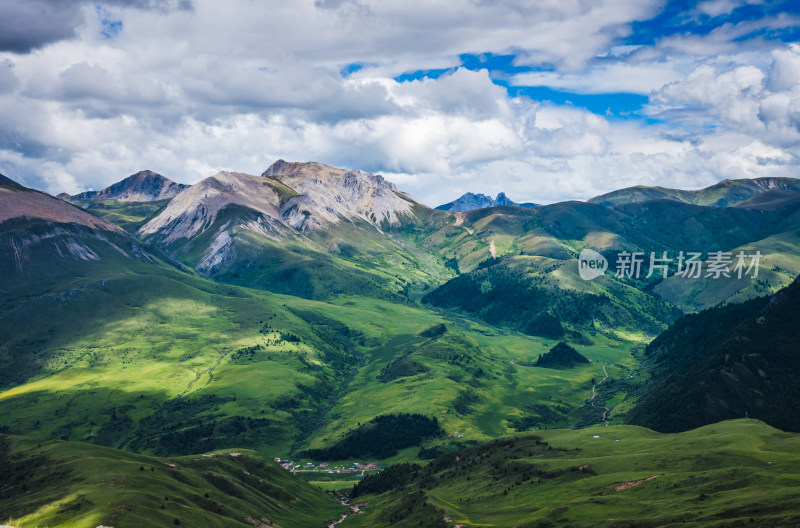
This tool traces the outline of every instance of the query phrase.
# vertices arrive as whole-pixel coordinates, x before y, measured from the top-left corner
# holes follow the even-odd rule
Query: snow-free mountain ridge
[[[149,170],[143,170],[124,179],[100,191],[89,191],[68,197],[71,202],[113,200],[121,202],[147,202],[172,198],[189,186],[177,183],[159,174]]]

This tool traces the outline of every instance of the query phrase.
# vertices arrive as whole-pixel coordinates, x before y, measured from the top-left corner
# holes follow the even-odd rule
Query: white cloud
[[[696,12],[715,17],[731,13],[737,8],[749,4],[760,4],[764,2],[757,0],[704,0],[706,1],[699,2],[696,8]]]
[[[601,63],[580,72],[564,72],[548,71],[523,73],[513,76],[510,80],[514,86],[543,86],[583,94],[630,93],[646,95],[684,77],[685,72],[681,71],[686,67],[677,61],[659,61],[640,63],[631,63],[614,61]]]
[[[760,39],[745,47],[739,40],[751,32],[791,26],[793,17],[781,17],[726,25],[706,36],[678,35],[657,40],[654,45],[619,45],[633,21],[654,16],[664,2],[631,0],[514,2],[386,0],[382,1],[324,0],[287,3],[197,0],[193,9],[180,9],[178,2],[141,2],[130,8],[125,2],[104,0],[101,9],[78,1],[68,10],[78,26],[45,30],[36,42],[5,47],[17,51],[39,46],[32,53],[0,52],[0,172],[54,193],[102,187],[146,167],[188,184],[224,168],[259,174],[277,158],[314,161],[381,172],[432,205],[451,200],[463,192],[508,193],[512,199],[544,202],[588,197],[620,187],[641,183],[696,188],[733,175],[788,174],[795,168],[800,140],[800,50]],[[517,64],[545,65],[554,71],[519,74],[508,80],[515,86],[541,85],[581,93],[653,93],[649,112],[666,123],[627,122],[594,115],[585,110],[510,97],[486,72],[460,69],[460,53],[515,53]],[[449,69],[442,77],[402,83],[392,80],[403,71]],[[708,14],[727,11],[733,3],[699,4]],[[339,70],[353,62],[367,65],[344,79]],[[118,35],[102,34],[109,20],[122,22]]]

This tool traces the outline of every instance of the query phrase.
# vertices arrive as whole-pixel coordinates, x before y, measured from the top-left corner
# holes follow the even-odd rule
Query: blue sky
[[[434,79],[452,72],[456,67],[475,71],[487,69],[494,83],[505,88],[510,97],[524,96],[535,100],[577,106],[597,114],[616,118],[650,120],[649,116],[641,112],[649,100],[645,94],[620,91],[611,93],[604,91],[599,93],[573,92],[555,89],[546,85],[520,86],[509,83],[508,79],[519,73],[548,71],[553,73],[559,69],[551,64],[519,64],[515,53],[502,54],[486,53],[467,53],[459,55],[459,65],[453,68],[408,71],[394,77],[399,83],[428,78]],[[765,18],[790,14],[800,15],[800,3],[793,1],[766,2],[761,4],[730,2],[718,2],[721,12],[712,11],[712,15],[702,10],[703,1],[668,1],[657,15],[645,20],[631,21],[631,35],[619,39],[618,47],[642,47],[653,46],[666,36],[706,36],[727,26],[759,21]],[[791,25],[774,29],[759,28],[734,39],[743,43],[755,39],[780,43],[790,43],[800,40],[800,26]],[[363,69],[362,64],[351,64],[341,71],[346,76]],[[595,57],[595,62],[621,60],[625,58]]]
[[[300,0],[296,2],[233,0],[224,4],[210,0],[108,0],[66,2],[34,0],[0,5],[0,172],[52,193],[101,188],[145,167],[190,184],[223,169],[259,174],[276,159],[309,160],[380,173],[432,206],[451,200],[463,192],[506,193],[514,200],[543,203],[586,198],[624,186],[644,184],[696,189],[726,178],[797,175],[800,153],[800,6],[788,1],[734,0],[673,1],[653,0],[598,0],[591,2],[512,0],[486,3],[463,0]]]

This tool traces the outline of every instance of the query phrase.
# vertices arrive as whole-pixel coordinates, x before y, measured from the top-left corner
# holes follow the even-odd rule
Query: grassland
[[[82,279],[69,279],[67,287],[34,299],[20,298],[3,313],[2,357],[24,374],[14,383],[9,377],[0,395],[0,425],[8,432],[50,439],[79,440],[163,455],[183,454],[225,447],[248,447],[276,456],[288,456],[294,448],[321,447],[381,413],[414,412],[437,417],[451,435],[458,431],[464,441],[480,442],[513,431],[508,420],[529,415],[531,406],[551,406],[559,412],[538,427],[571,426],[581,421],[593,378],[602,379],[602,361],[612,376],[624,378],[637,363],[629,351],[642,341],[622,339],[597,332],[590,345],[579,349],[596,363],[566,373],[527,366],[556,342],[476,323],[456,314],[363,297],[340,296],[325,303],[215,283],[160,265],[135,265],[131,271],[110,272],[101,262],[85,270]],[[407,357],[426,367],[424,372],[383,382],[377,378],[388,364]],[[449,331],[437,340],[419,336],[422,331],[444,321]],[[473,402],[459,413],[453,405],[465,390],[474,395]],[[401,457],[416,458],[416,452],[403,451]]]
[[[82,208],[106,219],[120,226],[130,233],[134,233],[143,225],[152,218],[156,216],[169,203],[170,199],[147,202],[121,202],[114,200],[92,200],[75,203]]]
[[[344,528],[392,526],[492,526],[496,527],[575,526],[794,526],[800,521],[800,478],[796,470],[800,457],[800,435],[781,432],[755,420],[739,420],[720,423],[683,433],[666,435],[631,426],[594,427],[580,430],[553,430],[503,439],[442,457],[409,477],[409,482],[383,494],[359,496],[356,500],[366,504],[364,514],[351,516],[343,523]]]
[[[173,458],[155,458],[82,443],[34,440],[29,438],[0,435],[0,520],[16,528],[94,528],[98,525],[137,528],[149,526],[229,527],[284,526],[325,527],[327,522],[336,519],[344,508],[328,494],[292,475],[267,458],[255,452],[243,450],[218,451],[201,455]]]

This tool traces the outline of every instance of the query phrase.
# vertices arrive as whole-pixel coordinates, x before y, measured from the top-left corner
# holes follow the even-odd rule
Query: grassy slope
[[[800,441],[799,435],[781,432],[753,419],[720,423],[685,433],[665,435],[634,426],[597,427],[580,430],[555,430],[493,442],[460,453],[457,461],[452,454],[433,463],[431,472],[423,472],[404,490],[357,497],[358,502],[367,502],[366,513],[348,518],[343,527],[428,526],[445,517],[453,521],[440,526],[493,526],[500,527],[569,526],[578,527],[615,526],[716,526],[729,525],[788,526],[800,523],[800,480],[796,471]],[[621,484],[640,482],[619,490]],[[418,489],[424,494],[411,501]],[[537,445],[537,438],[548,445]]]
[[[724,207],[737,205],[753,197],[773,189],[791,191],[800,191],[800,180],[792,178],[762,178],[753,180],[748,179],[734,180],[727,180],[703,189],[691,191],[660,187],[638,186],[617,190],[591,199],[590,202],[606,205],[615,205],[665,199],[697,205]]]
[[[490,255],[490,247],[493,241],[497,257],[513,257],[512,261],[525,266],[528,274],[557,289],[574,289],[585,292],[604,293],[630,307],[637,307],[636,292],[620,297],[628,287],[651,291],[684,310],[697,310],[730,300],[741,300],[776,291],[800,272],[798,257],[799,201],[793,200],[769,200],[739,208],[704,207],[666,200],[627,204],[612,207],[576,202],[563,203],[531,209],[504,207],[472,211],[438,229],[424,241],[425,247],[447,259],[457,259],[461,273],[472,271]],[[624,281],[606,280],[606,288],[598,288],[603,279],[590,283],[577,279],[577,254],[586,247],[600,251],[610,260],[609,280],[614,273],[616,254],[622,250],[643,252],[648,259],[651,251],[667,251],[673,259],[682,251],[732,251],[761,252],[763,256],[758,280],[717,279],[713,280],[695,280],[672,276],[661,282],[657,275],[648,280]],[[671,272],[675,273],[676,264],[673,260]],[[617,284],[608,292],[609,283]]]
[[[48,266],[35,270],[24,289],[35,284],[44,295],[33,298],[5,298],[3,356],[18,365],[29,365],[34,378],[0,394],[1,425],[16,433],[34,433],[53,438],[82,439],[155,452],[184,452],[218,447],[217,440],[287,454],[296,442],[312,434],[302,446],[319,447],[381,412],[420,412],[436,415],[448,431],[464,433],[465,440],[485,440],[510,431],[511,419],[527,419],[539,427],[568,426],[600,420],[585,409],[592,378],[601,379],[602,361],[612,379],[624,381],[638,365],[630,350],[650,337],[620,310],[608,313],[605,322],[580,328],[593,344],[577,348],[595,363],[566,374],[526,366],[555,342],[472,322],[455,312],[439,312],[369,298],[369,294],[346,295],[359,280],[357,273],[343,277],[340,295],[322,303],[217,284],[158,265],[119,263],[104,255],[104,261],[83,269],[69,269],[63,278],[43,286],[33,276],[48,276]],[[496,249],[533,277],[545,276],[555,293],[560,288],[583,289],[612,296],[621,305],[637,305],[646,296],[634,288],[606,278],[589,283],[579,280],[570,265],[575,252],[588,243],[607,249],[634,247],[649,241],[674,244],[686,242],[685,223],[697,220],[715,239],[738,241],[764,229],[765,222],[748,221],[756,212],[738,211],[734,232],[719,213],[673,215],[670,228],[647,227],[665,212],[635,206],[629,214],[592,204],[559,204],[541,209],[499,208],[465,214],[464,226],[455,226],[454,215],[420,210],[421,224],[399,227],[387,237],[348,223],[323,242],[339,245],[341,252],[330,261],[386,280],[395,291],[447,271],[442,265],[450,250],[464,251],[461,265],[484,256],[493,237]],[[404,357],[423,366],[422,372],[383,382],[377,379],[383,369]],[[445,319],[452,331],[436,344],[427,344],[418,333]],[[608,386],[605,405],[613,407],[630,388],[622,384]],[[303,245],[291,253],[312,263],[318,251]],[[348,252],[345,241],[366,233],[361,247]],[[454,402],[468,391],[467,412],[457,411]],[[298,335],[299,343],[282,338],[280,333]],[[437,258],[416,248],[427,244]],[[532,250],[552,257],[530,256]],[[413,458],[416,453],[404,452],[400,457]]]
[[[120,226],[130,233],[135,233],[141,226],[161,212],[171,199],[165,199],[148,202],[119,202],[115,200],[104,200],[76,201],[75,205],[104,218]]]
[[[228,206],[205,232],[190,240],[178,240],[169,245],[169,250],[190,267],[201,269],[203,274],[218,281],[313,299],[326,299],[339,294],[361,295],[400,301],[416,298],[433,284],[441,284],[455,273],[446,267],[442,259],[418,248],[414,242],[422,228],[418,220],[399,226],[383,226],[383,231],[364,221],[342,221],[323,231],[283,232],[277,241],[240,224],[258,221],[259,215],[243,207]],[[205,264],[209,258],[208,252],[218,234],[226,232],[231,241],[226,250],[226,257],[212,267]]]
[[[331,317],[340,317],[355,330],[367,336],[366,347],[360,349],[367,359],[349,386],[349,390],[329,412],[329,425],[312,436],[308,443],[312,448],[329,445],[349,430],[381,413],[412,412],[436,416],[448,434],[462,434],[461,442],[484,441],[512,431],[509,419],[538,415],[533,409],[538,405],[559,410],[558,414],[539,422],[539,427],[571,426],[581,421],[587,408],[586,400],[591,397],[591,379],[603,379],[602,362],[612,377],[624,379],[637,363],[630,350],[643,342],[633,339],[628,341],[598,333],[592,337],[595,344],[577,347],[595,363],[566,372],[527,366],[554,345],[555,341],[533,337],[484,325],[446,313],[438,315],[429,311],[361,298],[340,298],[331,305],[317,304],[317,310]],[[385,382],[379,381],[380,371],[400,358],[407,358],[426,367],[426,371]],[[444,336],[432,340],[417,334],[444,319],[449,329]],[[456,411],[454,403],[459,394],[466,391],[475,395],[475,400],[464,413]],[[402,452],[395,460],[414,459],[417,449]],[[430,444],[450,446],[455,440],[441,439]]]
[[[315,447],[381,413],[401,411],[437,415],[449,431],[460,430],[468,440],[485,440],[509,431],[507,419],[529,414],[529,405],[554,405],[567,411],[549,426],[577,424],[593,377],[600,377],[601,367],[593,364],[567,374],[524,366],[555,343],[514,333],[414,307],[361,297],[339,297],[328,304],[218,284],[159,265],[134,264],[133,269],[111,272],[104,262],[86,264],[82,279],[70,279],[68,288],[54,287],[47,295],[10,301],[2,316],[2,356],[15,363],[17,371],[28,365],[27,375],[0,391],[0,424],[13,433],[93,442],[167,454],[234,446],[257,448],[276,455],[287,455],[292,445],[320,425],[308,444]],[[580,350],[593,360],[620,365],[608,369],[621,378],[636,364],[629,350],[638,341],[621,341],[597,333],[594,344]],[[429,368],[428,372],[383,383],[376,378],[383,367],[408,353]],[[453,402],[466,385],[479,397],[467,414],[454,413]],[[445,319],[451,329],[438,346],[417,334]],[[299,343],[281,338],[280,333],[299,337]],[[474,378],[475,369],[482,368],[485,376]],[[213,430],[203,432],[216,419]],[[262,421],[242,424],[241,419]]]
[[[237,350],[277,339],[275,333],[260,334],[261,321],[271,318],[273,326],[287,332],[308,334],[308,326],[278,306],[277,299],[187,278],[170,270],[157,270],[152,273],[106,277],[102,286],[89,286],[78,290],[64,302],[48,297],[27,301],[4,315],[3,355],[38,367],[39,373],[24,383],[0,393],[2,424],[14,431],[67,439],[92,439],[112,445],[123,445],[137,421],[160,407],[167,401],[190,394],[195,397],[213,396],[219,400],[203,410],[208,414],[219,411],[228,416],[256,416],[277,421],[273,438],[257,439],[267,444],[280,445],[291,441],[293,426],[291,415],[268,405],[282,396],[292,397],[301,392],[296,384],[312,386],[328,372],[312,372],[303,361],[320,353],[315,347],[279,341],[264,348],[265,361],[254,368],[236,365],[230,358]],[[270,391],[256,390],[269,383]]]
[[[254,452],[238,450],[175,458],[155,458],[82,443],[53,441],[45,442],[28,438],[0,435],[0,518],[16,528],[50,527],[93,528],[101,524],[119,528],[149,526],[239,527],[266,526],[295,526],[324,527],[326,522],[337,518],[343,506],[325,493],[295,477],[264,456]]]

